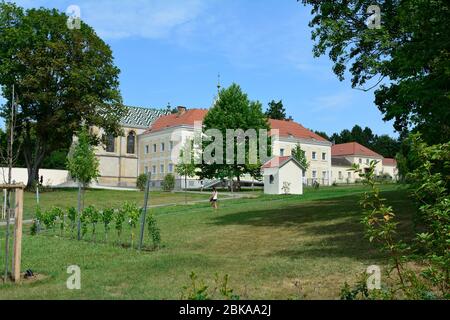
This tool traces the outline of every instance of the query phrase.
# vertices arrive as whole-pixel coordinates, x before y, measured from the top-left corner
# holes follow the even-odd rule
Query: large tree
[[[50,10],[42,8],[25,10],[13,4],[1,2],[0,7],[0,84],[3,89],[3,97],[9,101],[2,110],[3,116],[8,119],[12,85],[14,84],[19,104],[17,119],[18,126],[17,130],[22,143],[23,156],[28,170],[28,183],[29,187],[38,177],[38,172],[44,158],[56,150],[66,149],[71,145],[73,134],[83,126],[96,126],[104,128],[108,133],[120,135],[119,120],[124,111],[118,83],[119,70],[114,64],[111,49],[96,34],[92,28],[82,22],[80,29],[69,29],[67,25],[68,16],[54,9]]]
[[[286,120],[286,111],[281,100],[277,102],[273,100],[268,104],[268,108],[265,113],[268,118],[280,120]]]
[[[450,96],[449,92],[450,84],[450,3],[445,0],[404,0],[400,1],[344,0],[301,0],[305,4],[311,5],[313,17],[309,27],[314,28],[313,37],[316,42],[314,49],[315,56],[328,55],[334,63],[333,70],[342,81],[347,69],[351,74],[353,87],[368,90],[375,87],[375,103],[384,115],[384,120],[394,120],[394,128],[400,132],[408,130],[411,126],[422,133],[423,138],[430,143],[446,142],[450,140]],[[377,4],[381,11],[381,28],[369,28],[365,21],[371,15],[367,13],[369,6]]]
[[[270,127],[267,118],[263,112],[261,103],[257,101],[250,101],[247,96],[237,84],[232,84],[229,88],[223,89],[219,92],[219,96],[214,105],[209,111],[206,116],[203,123],[205,134],[210,129],[216,129],[221,132],[224,140],[220,145],[222,151],[216,150],[216,152],[222,152],[223,156],[223,164],[202,162],[200,166],[200,178],[210,178],[229,179],[236,178],[239,182],[241,176],[248,174],[258,180],[261,175],[261,163],[266,155],[259,154],[259,145],[258,146],[257,163],[252,163],[250,154],[250,150],[248,140],[243,137],[245,141],[245,163],[238,163],[238,142],[234,144],[234,148],[229,149],[225,140],[227,136],[227,129],[237,130],[239,129],[245,132],[250,129],[254,129],[259,138],[259,130],[264,129],[269,131]],[[235,158],[234,164],[227,164],[226,159]],[[270,139],[268,139],[267,146],[267,152],[270,152]],[[203,143],[203,152],[208,145],[209,147],[210,142]],[[205,151],[202,155],[205,156]]]

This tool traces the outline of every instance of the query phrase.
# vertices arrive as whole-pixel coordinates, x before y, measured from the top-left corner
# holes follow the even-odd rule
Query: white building
[[[174,171],[176,163],[173,161],[172,152],[175,145],[181,139],[182,143],[194,137],[194,123],[201,123],[208,112],[208,109],[187,109],[183,107],[178,107],[178,113],[160,117],[138,138],[139,152],[139,173],[152,172],[153,186],[158,187],[166,174],[170,173],[175,175],[176,179],[180,181],[180,186],[184,188],[184,177],[177,176]],[[303,182],[311,185],[315,180],[323,185],[331,185],[331,143],[325,139],[291,120],[276,120],[270,119],[269,121],[272,131],[272,155],[277,156],[292,156],[292,151],[299,144],[303,150],[310,165],[304,173]],[[195,178],[189,178],[187,188],[200,188],[202,183]],[[203,186],[207,187],[218,181],[205,181]],[[242,177],[244,183],[247,177]]]
[[[369,168],[371,161],[377,161],[374,174],[377,176],[382,176],[387,173],[393,180],[397,180],[398,176],[396,165],[396,161],[393,159],[388,159],[360,144],[355,142],[332,145],[332,182],[340,184],[347,183],[354,183],[361,179],[359,175],[351,170],[353,165],[356,164],[363,170],[367,170]]]
[[[303,194],[303,181],[304,169],[301,165],[295,158],[287,156],[281,157],[277,156],[272,159],[263,165],[264,187],[264,193],[277,195],[284,194],[294,194],[299,195]]]

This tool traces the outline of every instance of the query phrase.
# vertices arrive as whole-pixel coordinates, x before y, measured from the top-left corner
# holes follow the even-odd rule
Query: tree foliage
[[[353,142],[359,143],[378,153],[384,157],[389,158],[395,158],[399,152],[401,143],[399,139],[395,139],[387,135],[378,135],[374,134],[370,128],[366,127],[363,130],[359,125],[355,125],[351,130],[345,129],[338,133],[334,133],[329,137],[329,141],[338,144]]]
[[[375,92],[375,103],[384,115],[384,120],[394,120],[394,128],[400,132],[406,131],[411,127],[420,132],[428,143],[446,142],[450,140],[450,125],[448,121],[450,117],[450,43],[449,39],[450,11],[449,1],[440,0],[379,1],[363,0],[338,1],[330,0],[318,1],[312,0],[302,0],[303,4],[311,5],[313,17],[309,25],[313,28],[312,37],[316,42],[313,51],[315,56],[328,55],[334,63],[333,72],[343,81],[347,68],[350,73],[352,86],[368,91],[372,88],[378,88]],[[366,24],[368,6],[376,4],[381,8],[381,28],[368,28]]]
[[[99,161],[95,154],[94,149],[92,145],[91,139],[87,129],[82,129],[78,134],[78,141],[74,142],[74,146],[69,154],[67,161],[67,168],[72,178],[82,184],[83,188],[87,186],[94,180],[98,178],[99,174]]]
[[[194,177],[196,174],[195,154],[194,141],[188,140],[185,144],[180,151],[180,157],[179,155],[180,162],[175,167],[175,171],[177,174],[186,178],[189,177]]]
[[[267,117],[271,119],[282,120],[286,120],[286,111],[281,100],[277,102],[273,100],[268,104],[268,108],[265,113]]]
[[[372,161],[369,168],[363,171],[355,164],[354,169],[369,187],[370,191],[366,192],[361,202],[364,212],[363,222],[368,240],[376,245],[385,253],[389,255],[396,277],[391,277],[391,283],[380,291],[372,293],[374,298],[440,299],[450,299],[450,251],[448,245],[450,241],[450,200],[449,191],[450,143],[429,146],[421,139],[420,135],[412,135],[409,139],[411,146],[411,151],[418,164],[416,169],[411,173],[413,196],[417,204],[415,234],[413,240],[399,236],[399,222],[393,209],[382,196],[375,180],[375,173],[376,162]],[[410,262],[416,262],[416,268],[411,268]],[[346,293],[350,292],[347,286]]]
[[[307,170],[309,168],[309,164],[306,157],[305,151],[303,150],[302,149],[300,144],[297,144],[295,148],[292,151],[292,156],[301,164],[304,169],[305,170]]]
[[[271,130],[266,116],[263,112],[261,103],[257,101],[250,101],[247,96],[237,84],[233,84],[228,88],[222,89],[214,106],[210,109],[205,118],[203,123],[204,127],[204,133],[211,129],[218,129],[222,134],[225,143],[221,143],[224,161],[223,164],[215,163],[207,163],[203,162],[200,166],[200,178],[229,178],[236,177],[239,182],[241,175],[248,174],[257,179],[261,177],[261,163],[262,155],[258,153],[257,157],[259,163],[255,164],[250,164],[249,157],[249,143],[245,144],[245,164],[238,164],[236,160],[233,164],[227,164],[225,159],[230,158],[237,159],[237,144],[235,144],[234,155],[228,154],[225,141],[227,128],[235,130],[240,129],[245,132],[250,129],[254,129],[259,136],[259,129]],[[270,141],[268,141],[268,149],[270,152]],[[209,143],[203,145],[203,151]]]
[[[73,134],[83,126],[99,126],[110,133],[121,134],[119,120],[125,110],[123,106],[119,90],[119,70],[114,64],[111,49],[99,38],[91,27],[81,21],[81,28],[72,30],[67,27],[67,16],[55,9],[24,9],[13,4],[2,2],[0,6],[0,81],[3,96],[8,102],[2,110],[2,115],[8,120],[12,86],[14,83],[19,103],[17,121],[21,125],[16,128],[22,142],[23,156],[28,169],[29,185],[38,177],[38,172],[44,158],[56,150],[66,149],[70,146]]]

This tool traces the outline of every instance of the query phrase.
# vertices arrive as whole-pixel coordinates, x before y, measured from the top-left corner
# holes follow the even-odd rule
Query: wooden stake
[[[18,188],[20,189],[16,189],[16,201],[15,224],[15,228],[14,251],[14,256],[12,270],[12,277],[14,282],[19,282],[21,275],[21,258],[22,236],[23,210],[23,188]]]

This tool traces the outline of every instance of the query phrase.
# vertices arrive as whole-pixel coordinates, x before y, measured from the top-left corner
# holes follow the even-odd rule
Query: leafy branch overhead
[[[384,116],[384,120],[394,120],[394,126],[397,131],[406,132],[412,127],[421,133],[426,142],[431,143],[450,141],[450,96],[449,92],[450,78],[450,43],[449,39],[450,11],[449,2],[443,0],[425,1],[421,0],[401,1],[382,1],[376,2],[381,11],[381,29],[371,29],[367,27],[366,21],[369,16],[366,9],[375,2],[368,0],[335,1],[331,0],[317,1],[313,0],[302,0],[303,4],[311,6],[313,17],[309,25],[312,29],[312,39],[316,41],[313,51],[316,57],[327,54],[334,63],[333,71],[342,81],[348,71],[351,75],[352,87],[364,90],[375,88],[375,103]]]

